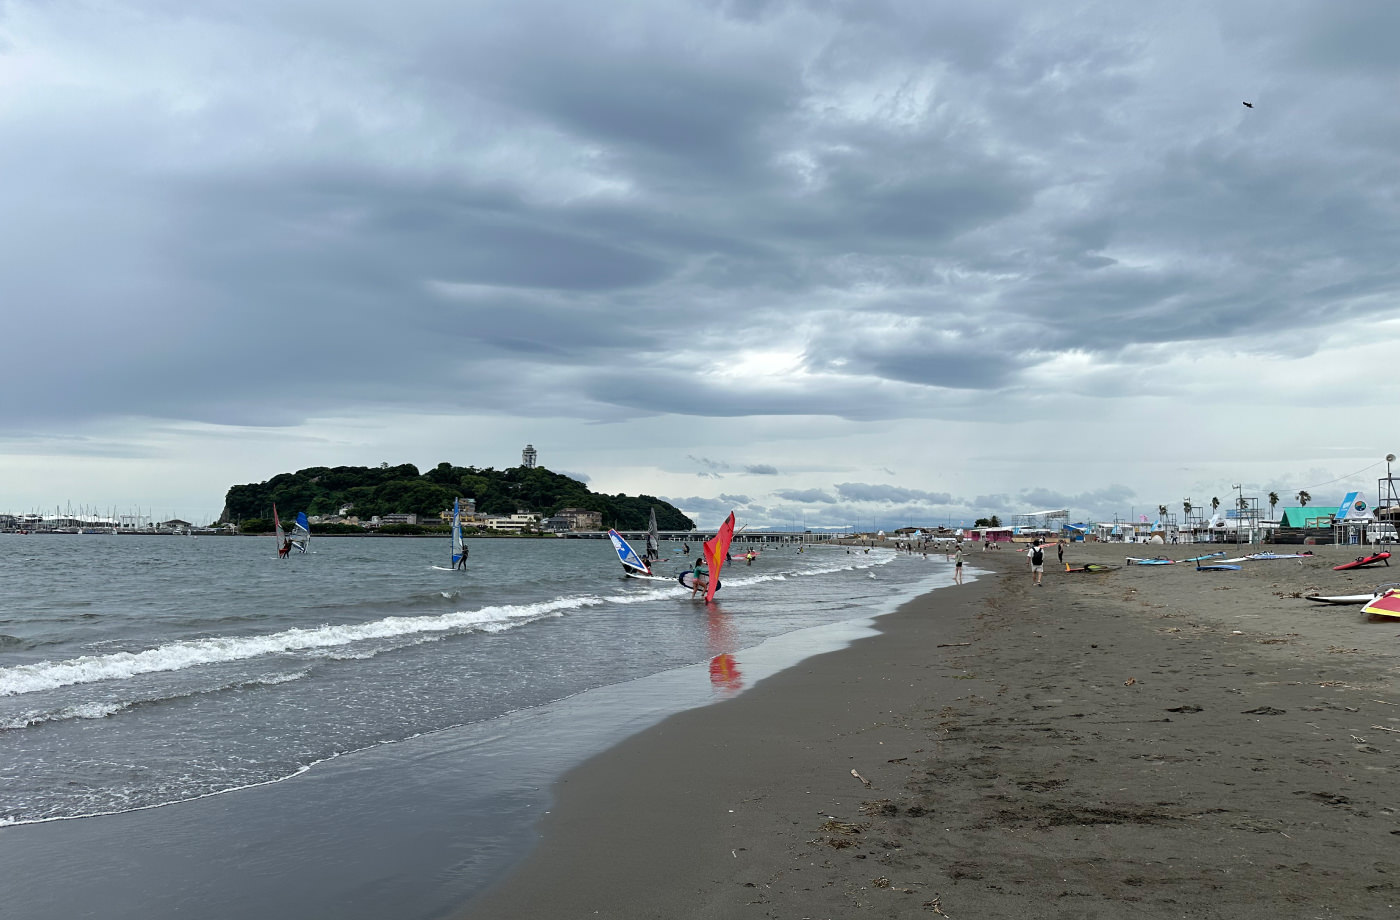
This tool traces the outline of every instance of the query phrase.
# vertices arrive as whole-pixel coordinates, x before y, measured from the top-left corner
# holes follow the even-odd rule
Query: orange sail
[[[703,545],[703,553],[708,569],[708,581],[705,599],[707,603],[711,601],[718,586],[720,573],[728,553],[729,547],[732,541],[735,521],[733,511],[731,513],[712,540],[705,541]]]

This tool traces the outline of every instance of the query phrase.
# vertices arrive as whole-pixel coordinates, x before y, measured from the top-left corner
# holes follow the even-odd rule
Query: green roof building
[[[1327,529],[1331,527],[1331,518],[1334,511],[1326,506],[1318,506],[1306,507],[1299,506],[1282,509],[1278,524],[1279,528],[1290,528]]]

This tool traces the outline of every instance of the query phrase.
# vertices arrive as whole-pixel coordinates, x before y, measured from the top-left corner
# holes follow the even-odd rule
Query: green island
[[[299,511],[325,519],[315,525],[317,534],[367,534],[365,522],[391,515],[417,515],[434,523],[385,523],[374,529],[377,533],[404,535],[447,533],[447,523],[438,523],[442,511],[451,509],[456,498],[473,499],[478,516],[508,515],[525,510],[548,517],[568,507],[600,513],[603,527],[635,531],[647,528],[649,512],[654,509],[661,530],[692,530],[695,522],[674,506],[654,496],[595,493],[580,481],[542,467],[484,468],[462,467],[443,462],[423,473],[413,464],[371,467],[316,467],[276,475],[264,482],[230,486],[219,523],[236,524],[242,533],[265,533],[273,531],[272,511],[274,503],[284,521]]]

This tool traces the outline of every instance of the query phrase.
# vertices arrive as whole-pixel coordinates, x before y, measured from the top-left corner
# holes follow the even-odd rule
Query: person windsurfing
[[[278,550],[278,554],[280,558],[288,558],[292,545],[290,538],[286,538],[281,546]]]
[[[692,581],[693,583],[692,594],[693,599],[702,588],[707,588],[708,584],[708,569],[705,564],[702,556],[697,556],[692,571]]]

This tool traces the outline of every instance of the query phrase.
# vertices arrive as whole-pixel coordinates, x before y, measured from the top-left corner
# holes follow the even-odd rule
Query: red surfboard
[[[1383,551],[1369,556],[1359,557],[1356,560],[1332,567],[1336,570],[1345,570],[1358,568],[1377,563],[1383,562],[1388,566],[1388,560],[1391,555],[1388,551]]]

